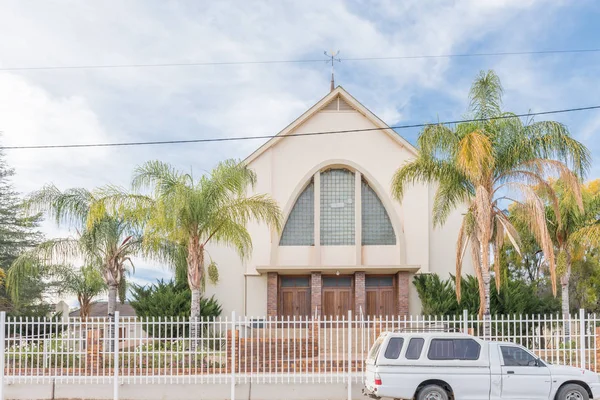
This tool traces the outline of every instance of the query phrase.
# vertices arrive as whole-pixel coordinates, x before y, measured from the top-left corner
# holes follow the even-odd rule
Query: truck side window
[[[424,343],[424,339],[422,338],[411,338],[408,345],[406,352],[405,358],[407,359],[414,360],[419,359]]]
[[[395,337],[394,338],[390,338],[384,355],[386,359],[398,359],[399,356],[402,348],[404,338]]]
[[[479,357],[481,347],[475,340],[469,339],[432,339],[430,345],[428,353],[428,358],[431,360],[477,360]]]
[[[500,346],[505,366],[537,366],[537,359],[528,352],[518,347],[512,346]]]

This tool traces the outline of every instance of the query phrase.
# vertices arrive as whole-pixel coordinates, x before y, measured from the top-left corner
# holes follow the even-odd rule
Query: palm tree
[[[76,295],[79,305],[79,316],[84,322],[88,318],[90,313],[92,302],[95,298],[105,292],[107,288],[106,284],[98,268],[90,265],[75,269],[70,266],[60,267],[52,273],[55,279],[59,294]]]
[[[184,251],[188,284],[192,293],[190,319],[197,320],[200,316],[200,302],[206,279],[207,272],[212,282],[218,278],[215,261],[206,264],[207,245],[211,243],[233,247],[242,259],[248,258],[252,250],[252,241],[246,226],[251,221],[262,222],[279,231],[281,224],[281,212],[276,202],[265,194],[247,195],[247,190],[253,188],[256,182],[256,174],[244,165],[234,160],[228,160],[218,164],[211,172],[196,179],[190,174],[177,171],[171,165],[158,161],[150,161],[135,169],[132,185],[134,193],[129,194],[118,188],[109,188],[100,210],[110,209],[143,226],[145,242],[151,247],[165,240],[179,245]],[[144,195],[148,190],[151,195]]]
[[[551,121],[523,121],[511,113],[502,111],[502,88],[498,76],[492,71],[482,71],[471,86],[469,115],[474,121],[461,123],[452,128],[440,124],[427,126],[418,137],[419,156],[400,167],[393,178],[392,190],[395,197],[400,201],[409,185],[417,182],[437,185],[433,206],[433,221],[436,226],[443,224],[453,210],[467,208],[458,234],[456,264],[456,296],[460,300],[461,269],[464,252],[469,247],[479,285],[480,317],[489,317],[490,285],[490,259],[493,254],[495,268],[499,268],[500,249],[506,237],[519,250],[519,236],[504,211],[506,204],[518,203],[527,209],[528,226],[540,244],[549,267],[554,290],[556,285],[555,262],[550,233],[547,228],[544,202],[535,190],[537,186],[545,187],[552,206],[558,208],[558,201],[546,179],[549,175],[559,175],[567,187],[572,190],[579,206],[581,205],[578,176],[583,176],[589,165],[590,154],[582,144],[572,138],[564,125]],[[500,289],[500,275],[496,269],[495,278]]]
[[[82,188],[73,188],[62,192],[53,185],[49,185],[30,195],[25,204],[26,210],[31,213],[43,212],[55,220],[58,225],[67,227],[75,230],[75,236],[48,240],[17,258],[9,270],[7,278],[7,286],[13,297],[17,297],[26,277],[38,274],[43,269],[53,265],[70,265],[74,262],[82,262],[86,265],[97,266],[108,289],[108,316],[113,318],[116,307],[118,289],[127,268],[133,268],[131,257],[138,254],[145,255],[149,254],[144,247],[142,237],[133,226],[122,218],[109,215],[98,206],[100,198],[98,194]],[[90,221],[90,211],[94,206],[95,212],[95,219]]]
[[[582,186],[581,190],[584,209],[580,209],[578,202],[574,195],[560,179],[550,183],[558,198],[558,216],[551,207],[547,213],[548,226],[556,248],[557,264],[557,271],[560,278],[563,316],[570,316],[569,284],[573,262],[582,261],[585,256],[586,241],[585,240],[586,232],[590,229],[600,211],[600,180],[594,181]]]

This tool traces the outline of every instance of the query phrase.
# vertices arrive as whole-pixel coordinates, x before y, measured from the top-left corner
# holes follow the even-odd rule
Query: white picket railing
[[[117,399],[119,383],[230,383],[235,390],[235,383],[329,383],[362,382],[364,361],[372,344],[381,332],[402,329],[425,331],[436,329],[461,331],[484,337],[483,321],[466,313],[450,317],[425,317],[419,316],[379,319],[330,318],[282,319],[242,317],[220,318],[194,322],[180,318],[163,318],[143,319],[115,317],[113,321],[105,318],[60,320],[21,318],[6,318],[3,312],[0,316],[0,359],[1,389],[7,383],[80,382],[113,383]],[[491,318],[489,340],[509,341],[526,346],[550,363],[571,365],[597,370],[600,321],[595,315],[585,315],[583,309],[579,314],[565,317],[555,315],[499,316]],[[191,324],[196,324],[198,337],[190,338]]]

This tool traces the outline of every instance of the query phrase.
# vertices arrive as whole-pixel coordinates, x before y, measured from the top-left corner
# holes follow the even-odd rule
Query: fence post
[[[2,311],[0,314],[0,400],[4,400],[4,391],[5,369],[5,343],[6,321],[6,312]]]
[[[231,376],[230,399],[235,400],[235,383],[236,377],[235,373],[236,363],[236,345],[235,341],[237,340],[236,327],[236,320],[235,322],[236,316],[235,311],[232,311],[232,331],[230,336],[231,338]]]
[[[118,358],[119,354],[119,311],[115,311],[114,319],[114,323],[113,330],[114,328],[113,347],[114,345],[113,352],[114,376],[113,395],[113,400],[119,400],[119,362]]]
[[[468,334],[468,310],[464,308],[462,316],[463,328],[463,333]]]
[[[580,340],[580,350],[581,368],[585,370],[586,364],[586,355],[585,353],[586,349],[586,345],[585,341],[586,337],[585,332],[585,310],[580,308],[579,313],[579,320],[580,328],[579,326]]]
[[[348,381],[348,388],[347,392],[348,396],[348,400],[352,400],[352,358],[351,360],[352,354],[352,311],[348,309],[348,330],[347,341],[348,351],[347,358],[348,356],[347,363],[348,373],[347,377]]]

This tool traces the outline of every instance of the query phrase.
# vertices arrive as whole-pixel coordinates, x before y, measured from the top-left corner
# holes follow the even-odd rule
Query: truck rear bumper
[[[369,397],[369,398],[378,400],[382,398],[379,396],[373,391],[366,387],[362,389],[362,394],[365,396]]]

